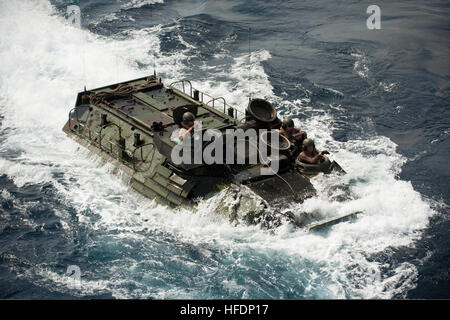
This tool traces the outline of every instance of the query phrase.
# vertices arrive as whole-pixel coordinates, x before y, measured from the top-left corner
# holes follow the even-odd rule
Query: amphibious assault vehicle
[[[295,159],[290,142],[280,134],[275,138],[276,154],[269,152],[267,157],[259,157],[261,146],[271,146],[271,137],[280,127],[281,123],[272,104],[264,99],[251,99],[244,113],[228,105],[223,97],[214,98],[192,87],[191,82],[185,79],[166,85],[155,75],[84,91],[78,93],[74,108],[70,110],[68,120],[62,130],[73,139],[129,175],[131,187],[147,197],[169,206],[176,207],[194,208],[198,199],[205,199],[220,192],[228,196],[220,198],[220,212],[229,215],[231,220],[241,219],[251,223],[257,222],[263,217],[270,220],[281,205],[295,201],[301,201],[316,194],[309,177],[314,168],[302,168],[295,165]],[[173,149],[181,143],[176,139],[183,115],[187,112],[192,113],[202,129],[200,134],[211,128],[226,137],[230,129],[256,130],[257,137],[246,137],[244,152],[236,146],[237,142],[233,139],[231,143],[222,138],[224,149],[235,151],[233,163],[205,163],[205,161],[189,163],[178,163],[173,160]],[[270,174],[261,174],[276,160],[278,170]],[[251,144],[256,145],[258,155],[256,163],[249,161],[256,148],[250,148]],[[317,168],[321,171],[330,171],[338,166],[333,162],[330,166]],[[209,145],[202,141],[201,150]]]

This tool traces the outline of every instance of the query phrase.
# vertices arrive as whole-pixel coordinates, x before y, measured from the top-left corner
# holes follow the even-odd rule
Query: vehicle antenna
[[[115,61],[116,81],[119,82],[119,73],[118,69],[119,67],[118,62],[118,58],[116,54],[115,59]]]
[[[248,35],[249,51],[249,67],[248,82],[249,102],[251,99],[251,95],[250,91],[251,89],[250,82],[251,64],[251,49],[250,45],[251,33],[251,28],[249,27]]]
[[[86,83],[87,81],[86,72],[87,74],[86,61],[86,52],[87,36],[87,32],[82,28],[81,21],[81,13],[79,7],[79,1],[75,2],[78,6],[78,13],[77,11],[78,17],[78,23],[75,25],[78,27],[80,35],[81,41],[81,56],[82,64],[83,82]]]
[[[86,84],[86,82],[86,46],[86,35],[83,31],[84,30],[80,30],[80,32],[82,32],[82,55],[83,73],[83,79]]]

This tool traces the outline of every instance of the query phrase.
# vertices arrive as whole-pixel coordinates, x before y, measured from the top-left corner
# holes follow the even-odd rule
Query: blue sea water
[[[449,80],[450,8],[448,1],[376,1],[381,10],[381,30],[369,30],[366,25],[368,1],[254,1],[164,0],[66,1],[1,1],[0,6],[0,161],[0,298],[258,298],[283,299],[352,298],[450,298],[449,276],[450,130]],[[308,233],[285,224],[269,232],[259,226],[233,225],[213,211],[215,200],[201,202],[196,213],[162,207],[136,193],[126,185],[128,178],[66,137],[61,130],[78,91],[152,74],[155,68],[165,83],[186,78],[203,91],[226,98],[229,103],[243,110],[249,97],[267,98],[276,105],[281,117],[290,116],[321,146],[325,146],[349,174],[342,177],[318,177],[312,180],[320,195],[290,208],[296,215],[304,212],[326,216],[363,210],[357,220],[341,223],[319,233]],[[81,30],[67,22],[66,6],[74,4],[81,8]],[[336,184],[350,185],[350,197],[344,201],[336,201]],[[80,282],[66,272],[70,265],[80,269]]]

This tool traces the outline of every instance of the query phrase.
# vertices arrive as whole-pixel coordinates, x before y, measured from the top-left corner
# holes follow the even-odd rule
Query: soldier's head
[[[285,118],[282,122],[282,127],[286,133],[292,134],[294,131],[294,121],[290,118]]]
[[[313,140],[309,138],[308,138],[303,141],[303,151],[312,152],[314,151],[315,145]]]
[[[193,113],[189,112],[185,112],[182,117],[182,123],[183,127],[188,128],[192,127],[194,124],[195,117]]]

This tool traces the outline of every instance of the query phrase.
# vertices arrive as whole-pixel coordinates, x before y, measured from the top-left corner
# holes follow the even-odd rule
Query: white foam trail
[[[369,70],[370,72],[368,65],[368,59],[364,54],[360,53],[353,53],[350,55],[356,58],[356,60],[354,64],[354,70],[361,78],[366,79],[369,77]]]
[[[374,86],[377,85],[383,89],[386,92],[390,93],[394,91],[398,88],[398,83],[396,82],[378,81],[374,80],[370,75],[370,62],[369,58],[363,53],[351,53],[351,56],[355,57],[356,59],[354,63],[354,67],[353,69],[356,73],[359,76],[363,79],[367,81]]]
[[[365,211],[356,221],[338,224],[326,235],[310,234],[287,225],[279,228],[272,233],[262,230],[257,226],[233,226],[224,218],[211,213],[211,203],[203,201],[196,213],[162,207],[132,191],[120,176],[110,174],[114,169],[66,138],[61,130],[77,92],[86,84],[88,88],[151,74],[154,61],[168,83],[184,76],[183,62],[192,47],[170,55],[160,52],[157,34],[162,31],[157,27],[122,34],[123,39],[108,39],[69,26],[46,1],[19,1],[0,3],[0,29],[10,31],[2,34],[0,45],[0,60],[9,62],[0,64],[0,113],[4,116],[1,129],[8,136],[0,147],[3,152],[21,153],[18,160],[0,160],[0,172],[7,174],[19,187],[29,183],[51,182],[68,203],[77,210],[79,221],[100,237],[111,232],[117,241],[128,239],[142,243],[143,247],[151,244],[146,234],[150,232],[161,232],[198,248],[212,247],[221,252],[223,261],[228,261],[237,268],[247,268],[252,258],[267,262],[256,273],[271,269],[273,264],[281,263],[287,271],[274,280],[274,294],[250,278],[243,285],[232,278],[223,282],[230,295],[245,298],[266,297],[283,298],[290,289],[289,283],[304,287],[303,297],[335,298],[353,297],[372,298],[387,298],[406,291],[415,285],[417,270],[410,262],[392,266],[388,275],[380,273],[383,266],[367,257],[392,247],[412,246],[433,212],[409,182],[396,179],[406,159],[396,152],[396,145],[386,137],[377,136],[340,143],[332,138],[333,119],[327,112],[314,110],[307,100],[285,101],[276,96],[260,62],[270,59],[270,52],[263,50],[252,53],[252,67],[249,74],[246,55],[235,57],[231,65],[224,65],[222,69],[209,69],[204,82],[194,82],[195,86],[217,96],[223,96],[232,104],[245,108],[249,93],[254,97],[264,97],[291,108],[293,115],[297,107],[311,116],[300,124],[317,143],[333,152],[333,156],[348,172],[347,176],[313,179],[320,195],[292,208],[297,213],[306,211],[328,216],[360,210]],[[154,287],[139,283],[139,293],[127,291],[120,278],[95,282],[85,281],[83,294],[90,294],[99,290],[111,291],[117,297],[145,297],[150,293],[155,297],[201,297],[201,288],[197,293],[178,287]],[[337,202],[329,199],[329,186],[338,183],[350,184],[351,201]],[[39,265],[36,272],[53,283],[65,283],[66,279]],[[189,267],[189,262],[201,268],[202,263],[179,260],[179,264]],[[208,269],[211,274],[220,273],[223,267]],[[54,178],[55,171],[64,173],[63,178]],[[136,61],[149,67],[138,69]],[[100,215],[98,220],[85,211]],[[225,80],[218,83],[214,81],[215,76]],[[136,260],[128,267],[131,274]]]
[[[255,98],[256,97],[265,98],[272,101],[279,100],[273,93],[273,88],[268,79],[268,75],[265,72],[261,63],[271,58],[269,51],[265,50],[259,50],[251,53],[251,65],[249,68],[249,58],[248,54],[241,55],[234,58],[233,64],[229,65],[224,62],[223,64],[215,65],[214,68],[205,67],[204,70],[209,75],[213,75],[222,79],[226,79],[226,81],[216,82],[208,80],[204,81],[194,81],[193,86],[213,96],[217,97],[222,96],[231,105],[237,107],[240,111],[244,111],[247,106],[249,97]],[[218,58],[221,59],[220,55]]]
[[[164,1],[162,0],[130,0],[132,1],[127,1],[126,3],[122,5],[122,8],[126,9],[135,8],[133,9],[141,8],[142,6],[154,4],[159,3],[164,3]]]

